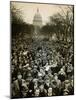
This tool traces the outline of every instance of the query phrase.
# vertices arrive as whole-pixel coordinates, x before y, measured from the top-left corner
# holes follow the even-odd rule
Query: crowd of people
[[[37,97],[54,96],[69,95],[73,95],[74,93],[74,61],[73,48],[73,44],[69,43],[60,43],[45,41],[32,41],[31,43],[27,43],[29,42],[24,40],[23,41],[13,40],[11,56],[11,94],[12,98]]]

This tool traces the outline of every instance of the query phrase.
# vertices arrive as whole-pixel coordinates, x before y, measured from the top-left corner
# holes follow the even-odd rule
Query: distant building
[[[41,29],[42,25],[42,17],[39,12],[39,9],[37,9],[37,11],[33,19],[33,25],[36,26],[40,27]]]
[[[42,17],[39,11],[39,9],[37,9],[37,11],[35,15],[34,16],[33,21],[34,29],[34,33],[33,37],[36,38],[40,37],[39,36],[39,31],[42,26]]]

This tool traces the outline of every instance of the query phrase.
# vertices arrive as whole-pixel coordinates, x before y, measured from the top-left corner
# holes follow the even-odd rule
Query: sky
[[[33,18],[36,12],[37,12],[37,7],[39,10],[39,12],[42,17],[43,24],[46,24],[49,20],[49,16],[51,16],[59,12],[60,13],[64,14],[65,12],[66,13],[68,5],[62,5],[48,4],[39,4],[41,3],[37,4],[39,3],[34,3],[20,2],[11,2],[11,7],[13,5],[18,9],[20,10],[21,14],[22,17],[25,22],[32,24],[33,22]],[[62,12],[64,11],[64,13]]]

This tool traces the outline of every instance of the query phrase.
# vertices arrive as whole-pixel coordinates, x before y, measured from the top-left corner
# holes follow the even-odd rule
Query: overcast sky
[[[13,2],[12,1],[11,6],[13,5],[18,9],[21,11],[21,15],[23,18],[25,22],[32,24],[33,18],[36,12],[37,12],[37,8],[38,8],[40,13],[42,17],[43,23],[44,24],[48,22],[49,16],[51,16],[59,12],[63,14],[62,10],[63,12],[63,9],[66,14],[67,9],[67,5],[60,5],[46,4],[42,4],[32,3],[28,3],[22,2],[24,3],[20,2]]]

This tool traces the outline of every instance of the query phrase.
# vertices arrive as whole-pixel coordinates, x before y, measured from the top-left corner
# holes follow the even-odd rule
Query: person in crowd
[[[73,72],[73,68],[72,64],[68,63],[67,66],[67,74],[68,78],[70,78]]]
[[[58,77],[57,73],[54,73],[54,79],[57,83],[57,87],[60,89],[61,86],[61,82],[58,78]]]
[[[58,77],[61,81],[61,82],[65,81],[66,75],[66,74],[63,68],[62,67],[58,73]]]
[[[23,96],[22,93],[22,84],[23,84],[25,80],[22,79],[22,77],[21,73],[18,73],[17,78],[13,83],[13,97],[15,98],[19,98]]]
[[[40,95],[40,89],[38,88],[36,88],[34,94],[35,97],[39,97]]]
[[[48,88],[50,87],[50,81],[48,76],[45,80],[44,87],[48,92]]]
[[[64,97],[66,94],[67,96],[69,91],[66,89],[64,89],[63,93]]]
[[[52,96],[52,88],[50,87],[49,86],[47,96]]]
[[[40,97],[42,97],[47,96],[47,94],[46,96],[47,92],[44,88],[44,84],[42,84],[39,86],[40,90]]]

